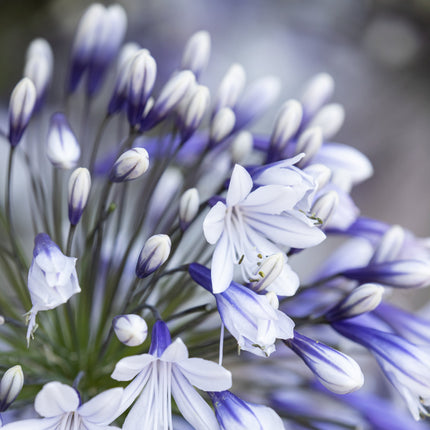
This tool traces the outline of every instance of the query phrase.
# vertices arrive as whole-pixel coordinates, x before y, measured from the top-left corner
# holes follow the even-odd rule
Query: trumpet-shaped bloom
[[[285,314],[272,306],[267,296],[258,294],[242,285],[232,282],[226,291],[214,295],[216,300],[219,313],[224,325],[236,339],[240,348],[261,356],[269,356],[275,349],[276,339],[288,339],[293,337],[294,322]],[[194,281],[212,293],[209,269],[193,262],[189,268],[189,272]]]
[[[284,428],[281,418],[276,413],[274,410],[266,406],[246,402],[229,392],[229,390],[217,393],[209,393],[215,409],[215,411],[221,430],[246,430],[250,429],[269,430],[276,429],[280,430]]]
[[[71,296],[81,291],[79,285],[75,266],[76,262],[76,258],[65,256],[60,249],[50,238],[46,233],[39,233],[35,239],[35,246],[33,252],[33,257],[28,276],[28,288],[31,296],[32,306],[29,317],[29,322],[27,334],[27,341],[28,341],[35,325],[36,312],[52,309],[68,301]]]
[[[221,391],[231,387],[231,373],[217,364],[200,358],[189,358],[187,348],[179,337],[172,343],[169,331],[165,323],[161,321],[156,321],[152,333],[152,340],[149,353],[124,358],[118,362],[111,377],[120,381],[134,380],[125,389],[122,403],[120,408],[123,412],[137,399],[126,418],[124,423],[123,430],[140,430],[145,422],[145,428],[149,430],[167,429],[172,430],[171,398],[172,394],[177,406],[184,417],[193,427],[199,430],[219,429],[216,419],[210,407],[194,389],[193,385],[203,391]]]
[[[301,182],[296,186],[280,185],[267,185],[259,187],[252,192],[253,182],[248,172],[241,165],[236,165],[233,171],[225,203],[219,201],[212,208],[204,220],[203,227],[206,240],[211,244],[217,244],[212,259],[211,275],[214,294],[220,293],[226,290],[233,278],[233,274],[235,263],[241,268],[243,279],[248,283],[256,272],[262,257],[275,254],[280,251],[279,246],[286,247],[305,248],[317,245],[326,237],[303,212],[295,207],[303,198],[308,190]],[[281,295],[293,295],[298,287],[298,279],[296,274],[285,264],[282,276],[282,286],[272,290]]]
[[[123,394],[123,388],[114,388],[101,393],[82,405],[79,394],[73,387],[57,382],[50,382],[43,387],[36,397],[34,406],[37,413],[44,418],[38,419],[33,419],[18,421],[4,426],[3,429],[10,430],[50,430],[54,429],[69,430],[111,430],[119,428],[108,425],[118,417],[118,406],[121,402],[121,398]]]

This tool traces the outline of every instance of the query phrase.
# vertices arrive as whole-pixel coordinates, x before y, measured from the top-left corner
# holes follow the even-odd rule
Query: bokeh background
[[[335,101],[343,103],[346,110],[346,121],[336,140],[358,147],[373,161],[375,172],[373,178],[356,188],[353,195],[363,214],[408,227],[421,236],[430,236],[430,0],[306,0],[119,0],[128,13],[129,25],[126,41],[136,40],[152,51],[162,73],[169,74],[180,60],[183,45],[194,31],[205,29],[211,32],[213,51],[209,68],[202,80],[214,89],[231,62],[242,62],[250,80],[266,74],[279,75],[284,84],[281,102],[288,98],[299,96],[306,81],[313,75],[322,71],[331,73],[336,81]],[[26,47],[33,38],[43,36],[52,44],[56,58],[54,94],[61,92],[73,34],[80,16],[90,2],[73,0],[0,0],[0,105],[5,109],[12,88],[21,76]],[[274,110],[255,126],[259,131],[268,131],[273,121]]]

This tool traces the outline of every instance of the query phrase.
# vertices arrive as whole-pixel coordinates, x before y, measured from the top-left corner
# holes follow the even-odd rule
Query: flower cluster
[[[278,97],[281,83],[271,75],[247,84],[243,66],[233,63],[214,92],[203,81],[210,60],[211,38],[204,30],[191,35],[176,69],[166,81],[161,80],[153,53],[134,42],[126,42],[127,18],[122,6],[92,4],[81,18],[71,50],[64,105],[51,99],[49,89],[55,82],[53,50],[45,39],[33,40],[28,49],[23,76],[10,95],[8,124],[0,124],[1,150],[8,155],[0,213],[0,264],[2,283],[0,298],[0,363],[6,370],[0,382],[0,425],[7,429],[157,429],[192,428],[203,430],[337,428],[428,428],[414,422],[427,416],[430,406],[430,320],[391,305],[384,292],[400,289],[409,294],[430,284],[430,252],[427,241],[400,227],[363,217],[351,196],[351,188],[372,176],[372,167],[365,155],[348,145],[331,141],[345,119],[342,106],[331,102],[335,83],[329,74],[315,75],[299,98],[283,102],[267,135],[255,133],[252,125]],[[345,242],[318,267],[306,255],[332,236],[344,236]],[[298,254],[307,262],[306,273],[295,264]],[[394,410],[398,393],[407,408]],[[116,75],[109,73],[116,61]]]

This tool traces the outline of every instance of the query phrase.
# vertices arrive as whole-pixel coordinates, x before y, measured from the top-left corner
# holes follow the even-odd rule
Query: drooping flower
[[[267,185],[259,187],[252,192],[253,182],[248,172],[241,165],[236,165],[232,174],[226,198],[226,204],[220,201],[215,204],[205,218],[203,225],[204,232],[207,242],[216,246],[212,259],[211,275],[214,294],[224,292],[232,282],[235,263],[240,267],[244,281],[249,282],[257,271],[262,256],[270,256],[280,251],[279,246],[284,247],[307,248],[318,244],[326,237],[303,212],[295,207],[302,200],[309,188],[303,185],[303,181],[290,185]],[[298,277],[285,263],[282,281],[271,290],[281,295],[293,295],[298,286]]]
[[[124,411],[137,399],[136,403],[132,407],[125,420],[123,430],[140,430],[144,422],[147,429],[173,429],[171,410],[171,395],[175,400],[176,404],[185,419],[196,429],[219,429],[218,424],[210,407],[194,389],[193,385],[202,391],[219,391],[228,389],[231,385],[231,373],[217,364],[200,358],[189,358],[186,346],[179,338],[172,342],[167,326],[163,321],[157,321],[153,327],[151,347],[149,353],[124,358],[118,362],[111,377],[120,381],[128,381],[133,380],[125,389],[120,409]]]
[[[118,427],[108,425],[119,416],[118,412],[123,392],[123,388],[114,388],[101,393],[85,403],[81,405],[80,394],[73,388],[59,382],[50,382],[45,385],[36,397],[34,407],[37,413],[44,418],[18,421],[4,426],[3,429],[10,430],[49,430],[53,429],[70,430],[109,430],[118,429]]]
[[[56,308],[59,305],[67,302],[71,296],[81,291],[79,285],[75,266],[76,262],[76,258],[65,256],[60,249],[51,239],[46,233],[39,233],[35,239],[35,246],[33,252],[33,258],[28,275],[28,287],[30,294],[32,303],[32,307],[29,314],[29,321],[27,333],[27,340],[28,342],[35,326],[35,320],[37,312]]]
[[[235,282],[231,282],[230,286],[223,292],[214,294],[221,319],[228,330],[236,339],[240,348],[260,356],[269,356],[275,349],[276,339],[288,339],[293,337],[294,322],[286,315],[274,306],[267,295],[261,295]],[[205,267],[195,263],[189,266],[189,272],[194,281],[213,294],[210,276],[210,271]],[[276,297],[274,293],[267,293]]]

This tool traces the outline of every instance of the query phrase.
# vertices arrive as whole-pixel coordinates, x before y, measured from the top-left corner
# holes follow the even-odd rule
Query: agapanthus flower
[[[28,275],[28,287],[31,297],[32,307],[29,313],[29,321],[27,333],[27,340],[28,342],[36,323],[35,319],[38,312],[56,308],[60,305],[67,302],[71,296],[81,291],[79,284],[75,266],[76,262],[76,258],[65,256],[60,249],[51,239],[46,233],[39,233],[35,239],[35,246],[33,252],[33,258]]]
[[[46,384],[38,394],[35,399],[34,407],[37,413],[44,418],[18,421],[4,426],[3,428],[7,430],[47,430],[51,429],[74,430],[113,430],[119,428],[109,425],[118,415],[117,411],[120,404],[123,393],[123,388],[114,388],[101,393],[82,405],[79,393],[73,388],[59,382],[51,382]]]
[[[214,293],[211,283],[210,272],[206,267],[196,264],[190,264],[189,272],[194,281],[214,294],[221,319],[229,332],[236,338],[239,348],[261,356],[269,356],[275,349],[276,339],[288,339],[293,337],[294,322],[275,306],[271,302],[267,295],[261,295],[235,282],[231,282],[229,286],[224,292]]]
[[[192,385],[203,391],[221,391],[231,387],[231,373],[217,364],[198,358],[189,358],[186,346],[179,338],[172,342],[169,331],[165,323],[158,320],[153,327],[150,353],[123,358],[117,364],[111,378],[121,381],[132,381],[125,389],[121,409],[125,410],[136,400],[127,416],[123,426],[124,430],[139,430],[144,422],[149,429],[156,429],[160,428],[172,430],[171,395],[175,400],[176,404],[185,419],[196,429],[218,429],[218,425],[214,415],[209,406],[195,390]]]
[[[245,282],[250,282],[257,269],[262,256],[268,256],[279,252],[279,246],[301,248],[305,248],[317,245],[326,237],[315,223],[296,207],[308,190],[303,186],[301,182],[288,185],[267,185],[259,187],[253,191],[253,181],[248,172],[241,165],[236,165],[232,174],[226,198],[226,203],[219,201],[215,204],[205,218],[203,227],[206,240],[211,244],[217,244],[212,258],[211,275],[214,294],[224,292],[232,282],[235,264],[241,269],[242,277]],[[298,286],[298,277],[285,263],[283,274],[283,284],[274,286],[273,291],[281,295],[293,295]]]

